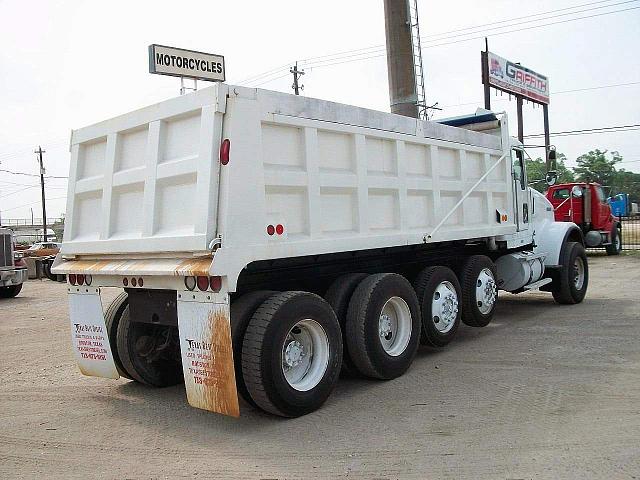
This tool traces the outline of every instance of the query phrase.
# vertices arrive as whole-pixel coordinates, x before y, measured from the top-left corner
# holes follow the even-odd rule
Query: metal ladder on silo
[[[428,108],[426,102],[424,71],[422,59],[421,44],[417,4],[417,0],[407,0],[407,8],[411,34],[413,57],[415,79],[415,83],[417,99],[418,114],[420,118],[428,120]]]

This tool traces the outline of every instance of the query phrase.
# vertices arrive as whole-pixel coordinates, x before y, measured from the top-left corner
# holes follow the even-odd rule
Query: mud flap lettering
[[[194,407],[236,417],[239,417],[239,406],[235,379],[228,300],[224,303],[202,302],[199,295],[194,295],[190,292],[179,296],[177,304],[181,354],[187,398],[190,405]]]
[[[70,315],[72,344],[75,358],[81,372],[85,375],[116,379],[120,378],[114,362],[105,323],[99,289],[92,289],[88,292],[70,292],[68,296]]]

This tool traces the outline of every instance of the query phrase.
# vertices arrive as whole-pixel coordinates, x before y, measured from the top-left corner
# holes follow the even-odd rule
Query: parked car
[[[33,256],[42,257],[46,256],[55,255],[60,251],[61,244],[54,242],[39,242],[34,244],[30,247],[24,251],[25,256]]]

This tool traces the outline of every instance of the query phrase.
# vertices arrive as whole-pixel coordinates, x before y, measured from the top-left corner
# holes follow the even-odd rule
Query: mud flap
[[[118,379],[119,375],[115,365],[106,328],[100,295],[100,290],[96,288],[70,288],[68,294],[71,328],[71,333],[74,355],[80,370],[84,375]]]
[[[231,335],[228,295],[218,295],[209,293],[179,292],[177,302],[179,334],[183,369],[187,398],[190,405],[194,407],[236,417],[239,417],[239,407],[235,376]]]

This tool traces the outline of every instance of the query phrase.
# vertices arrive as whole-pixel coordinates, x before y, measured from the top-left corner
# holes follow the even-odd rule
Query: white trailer
[[[190,405],[230,415],[239,415],[238,391],[248,403],[280,416],[299,416],[318,408],[330,394],[342,368],[371,378],[390,379],[405,373],[421,343],[441,348],[452,340],[461,322],[478,327],[490,323],[500,289],[516,293],[535,288],[550,290],[559,303],[579,303],[587,292],[588,270],[581,231],[573,223],[556,223],[550,203],[527,185],[522,146],[508,135],[507,115],[485,112],[441,124],[276,92],[220,84],[72,132],[65,240],[52,272],[67,275],[74,352],[82,373],[112,378],[123,376],[158,388],[184,381]],[[100,296],[101,287],[124,287],[124,291],[103,313]]]

